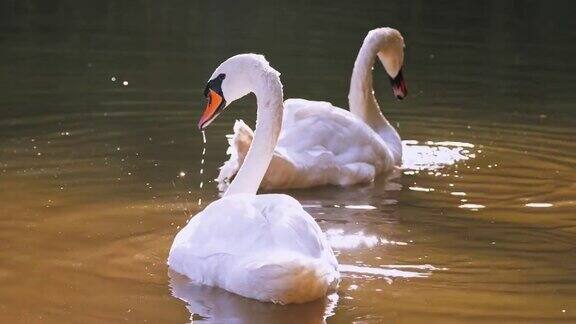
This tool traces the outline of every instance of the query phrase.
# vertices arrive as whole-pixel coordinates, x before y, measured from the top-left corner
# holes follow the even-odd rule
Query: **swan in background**
[[[394,94],[398,99],[402,99],[407,92],[402,73],[404,53],[404,41],[402,36],[397,30],[390,28],[379,28],[370,31],[365,38],[354,65],[350,87],[349,98],[350,112],[334,106],[328,102],[291,99],[285,100],[282,130],[271,162],[261,184],[263,189],[301,188],[332,184],[342,186],[373,181],[376,175],[389,172],[401,164],[402,156],[401,139],[394,127],[388,122],[381,112],[373,90],[372,74],[375,58],[379,58],[390,78]],[[229,149],[230,159],[222,166],[217,180],[219,189],[224,191],[235,176],[244,161],[253,138],[253,131],[240,119],[234,126],[234,134],[229,137]]]
[[[282,124],[283,94],[279,75],[261,55],[241,54],[228,59],[216,69],[206,87],[207,106],[198,124],[200,129],[207,127],[227,105],[253,91],[257,99],[257,112],[256,131],[240,170],[221,199],[213,202],[192,218],[186,226],[176,235],[168,257],[168,264],[171,269],[188,277],[198,284],[218,287],[242,296],[263,301],[283,304],[308,302],[324,296],[337,287],[339,280],[338,264],[333,252],[320,228],[313,218],[303,209],[300,203],[288,195],[280,194],[255,195],[271,160]]]

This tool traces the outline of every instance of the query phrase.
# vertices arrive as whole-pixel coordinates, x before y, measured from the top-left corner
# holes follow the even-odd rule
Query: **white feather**
[[[281,133],[271,162],[260,186],[266,189],[301,188],[325,185],[349,185],[372,181],[379,173],[388,173],[401,163],[402,153],[401,139],[394,127],[388,122],[382,113],[375,97],[372,82],[372,69],[377,56],[390,77],[396,77],[402,68],[404,41],[400,33],[393,28],[376,28],[367,34],[361,47],[354,65],[350,86],[349,99],[350,112],[334,106],[328,102],[291,99],[285,101]],[[252,139],[242,133],[251,133],[250,127],[242,123],[242,127],[235,127],[233,138],[229,150],[231,156],[222,168],[218,178],[219,188],[225,190],[229,181],[234,177],[243,163],[243,158],[246,154],[246,145],[237,145]]]
[[[267,189],[312,187],[322,185],[348,185],[372,181],[377,174],[388,172],[394,168],[396,159],[395,155],[388,144],[370,127],[350,112],[334,106],[328,102],[312,101],[301,99],[289,99],[284,102],[284,116],[278,144],[275,149],[272,161],[260,187]],[[240,126],[235,126],[229,149],[231,153],[229,160],[225,162],[217,179],[220,190],[225,190],[227,184],[233,177],[242,163],[251,139],[247,134],[253,133],[243,121]]]
[[[192,218],[188,224],[177,234],[170,251],[168,262],[170,268],[185,275],[197,283],[212,286],[216,286],[243,296],[263,301],[270,301],[283,304],[308,302],[324,296],[336,287],[339,277],[336,259],[324,235],[314,220],[295,199],[283,194],[271,194],[261,195],[237,194],[224,197],[212,203]]]

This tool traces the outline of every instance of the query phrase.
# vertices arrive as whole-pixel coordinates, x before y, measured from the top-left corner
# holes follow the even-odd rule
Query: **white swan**
[[[351,81],[349,96],[350,112],[337,107],[328,102],[293,99],[286,100],[281,134],[270,165],[261,185],[264,189],[293,188],[302,188],[328,184],[337,185],[348,185],[372,181],[378,174],[388,172],[401,164],[402,150],[400,137],[394,128],[382,114],[374,94],[372,83],[372,71],[375,59],[378,57],[389,75],[395,96],[401,100],[407,92],[402,73],[404,50],[404,39],[397,30],[389,28],[378,28],[369,32],[365,38],[354,65]],[[230,146],[228,150],[230,158],[222,167],[217,179],[219,189],[224,190],[236,174],[245,157],[253,137],[252,130],[241,120],[236,122],[233,135],[229,139]]]
[[[176,236],[169,254],[168,263],[171,268],[200,284],[215,286],[246,297],[283,304],[308,302],[319,298],[336,288],[339,278],[335,256],[319,226],[294,198],[283,194],[255,195],[270,162],[282,124],[283,96],[279,73],[270,66],[263,56],[252,54],[243,54],[229,58],[218,67],[209,81],[205,91],[209,103],[198,125],[202,130],[230,103],[252,92],[256,95],[258,103],[256,129],[252,143],[237,175],[222,198],[212,203],[192,218],[189,222]]]

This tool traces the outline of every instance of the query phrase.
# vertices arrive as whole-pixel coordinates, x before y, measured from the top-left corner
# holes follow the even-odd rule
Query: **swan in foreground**
[[[257,122],[253,140],[238,173],[221,199],[213,202],[192,218],[186,226],[176,235],[169,254],[168,264],[171,269],[188,277],[199,284],[219,287],[242,296],[263,301],[283,304],[302,303],[318,299],[336,288],[339,281],[338,264],[333,252],[319,226],[294,198],[283,194],[255,195],[271,160],[282,124],[283,94],[279,75],[261,55],[241,54],[228,59],[216,69],[206,87],[207,106],[199,122],[199,128],[204,129],[230,103],[252,92],[257,96]]]
[[[390,78],[394,94],[398,99],[402,99],[407,92],[402,73],[404,50],[404,41],[402,36],[397,30],[389,28],[378,28],[369,32],[365,38],[354,65],[350,87],[349,98],[350,112],[337,107],[328,102],[293,99],[286,99],[281,133],[270,165],[260,186],[265,189],[300,188],[327,185],[349,185],[373,181],[376,175],[389,172],[402,163],[402,148],[400,136],[382,114],[374,94],[372,82],[372,74],[375,58],[379,58]],[[230,182],[236,175],[245,158],[253,138],[253,131],[241,120],[234,125],[234,133],[229,139],[230,146],[228,150],[231,158],[222,166],[217,180],[219,189],[224,191]]]

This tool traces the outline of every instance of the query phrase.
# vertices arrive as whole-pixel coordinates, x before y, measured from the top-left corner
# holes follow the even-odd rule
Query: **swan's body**
[[[194,217],[184,229],[177,234],[170,255],[170,267],[176,271],[184,274],[198,283],[222,288],[240,295],[263,301],[287,303],[311,301],[325,295],[330,288],[335,288],[337,281],[337,262],[319,227],[311,216],[304,211],[299,203],[289,196],[281,194],[254,195],[248,194],[239,194],[224,197],[212,203]]]
[[[350,111],[336,107],[327,102],[298,99],[287,99],[284,104],[284,116],[279,141],[274,152],[274,156],[260,187],[267,189],[300,188],[324,185],[349,185],[372,181],[376,175],[389,172],[401,164],[402,154],[401,139],[397,132],[383,116],[373,93],[372,80],[372,70],[375,58],[379,57],[391,77],[401,76],[400,70],[403,59],[403,40],[398,31],[388,28],[380,28],[370,32],[365,39],[354,65],[349,96]],[[217,179],[220,190],[225,190],[230,180],[233,179],[243,162],[252,139],[252,130],[240,120],[234,126],[234,133],[230,138],[230,158],[223,166]]]
[[[272,157],[282,122],[282,87],[277,73],[262,56],[247,54],[231,57],[216,70],[207,88],[207,93],[211,98],[205,113],[199,124],[202,129],[213,120],[225,105],[251,92],[256,94],[258,102],[257,128],[243,164],[234,180],[222,198],[212,203],[194,217],[177,235],[171,248],[168,263],[171,268],[198,283],[218,287],[249,298],[285,304],[308,302],[322,297],[337,286],[339,278],[336,259],[323,234],[314,220],[297,201],[289,196],[281,194],[255,195]]]
[[[289,99],[284,102],[285,108],[281,133],[272,161],[262,182],[261,187],[266,189],[279,188],[301,188],[329,184],[342,186],[372,181],[376,175],[392,169],[400,156],[394,154],[389,145],[372,129],[348,111],[334,106],[328,102],[310,101],[302,99]],[[237,121],[234,128],[234,134],[230,141],[232,156],[221,169],[218,179],[220,189],[226,189],[226,180],[233,178],[243,161],[252,138],[252,131],[243,121]]]

